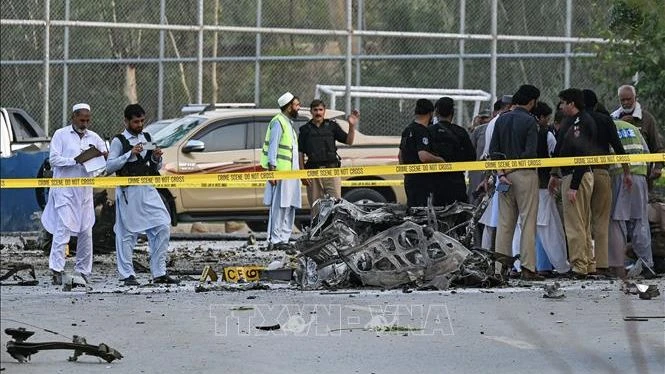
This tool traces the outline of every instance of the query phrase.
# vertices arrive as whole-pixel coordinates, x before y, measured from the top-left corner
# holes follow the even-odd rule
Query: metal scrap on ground
[[[477,221],[484,208],[484,203],[477,207],[459,202],[445,207],[408,208],[395,204],[375,204],[359,206],[343,200],[322,199],[317,201],[318,212],[312,221],[312,226],[296,243],[300,259],[300,267],[296,271],[296,280],[302,288],[312,289],[324,286],[330,288],[358,285],[391,288],[412,284],[422,289],[435,289],[444,290],[452,286],[490,287],[504,284],[503,277],[495,275],[493,263],[496,259],[492,253],[481,250],[471,250]]]
[[[50,350],[61,349],[74,350],[74,355],[68,358],[69,361],[77,361],[78,357],[84,354],[98,357],[103,359],[109,363],[117,359],[123,359],[123,354],[103,343],[96,345],[87,344],[85,337],[75,335],[72,342],[36,342],[30,343],[25,341],[35,333],[22,328],[6,328],[5,333],[11,336],[12,340],[8,341],[6,347],[9,354],[18,361],[22,363],[30,360],[31,355],[43,350]]]

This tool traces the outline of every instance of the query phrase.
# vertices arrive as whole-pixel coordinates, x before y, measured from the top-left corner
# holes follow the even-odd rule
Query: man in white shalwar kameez
[[[297,136],[293,126],[293,119],[297,118],[300,102],[299,98],[287,92],[278,99],[281,112],[272,119],[267,130],[261,161],[261,165],[266,169],[279,171],[292,170],[299,170],[299,158]],[[299,179],[288,179],[279,181],[271,180],[266,185],[264,195],[264,204],[270,206],[268,229],[269,248],[277,248],[287,246],[291,235],[295,219],[296,209],[300,208],[302,199]]]
[[[41,218],[44,227],[53,237],[49,259],[49,267],[52,271],[52,284],[57,285],[62,284],[62,276],[65,266],[65,248],[68,244],[71,236],[77,236],[76,261],[74,269],[86,281],[92,270],[92,229],[95,219],[92,187],[64,187],[50,189],[48,201]],[[94,146],[103,156],[107,154],[105,143],[99,135],[87,128],[90,123],[90,108],[88,104],[81,103],[74,105],[71,120],[71,124],[55,131],[50,144],[50,154],[49,159],[54,178],[63,178],[90,177],[94,176],[94,170],[88,172],[78,156],[84,151]]]
[[[570,266],[567,260],[567,251],[565,235],[562,222],[556,206],[556,198],[549,192],[548,187],[550,168],[542,168],[538,170],[539,180],[539,199],[537,219],[537,237],[541,245],[542,252],[537,249],[537,257],[545,255],[548,259],[537,259],[537,264],[552,265],[558,274],[564,274],[570,271]],[[552,110],[546,103],[539,102],[532,112],[536,118],[539,126],[538,135],[538,146],[537,150],[539,159],[553,156],[556,146],[556,139],[554,134],[550,131],[548,126]],[[539,272],[542,270],[546,272],[550,270],[538,268]]]
[[[122,281],[126,286],[138,285],[132,261],[134,247],[139,234],[145,232],[148,238],[150,258],[150,268],[154,283],[174,284],[179,282],[166,274],[166,263],[170,237],[170,216],[158,191],[151,185],[140,185],[136,186],[116,186],[115,199],[116,223],[115,223],[117,266]],[[161,148],[145,149],[150,142],[149,136],[142,132],[145,115],[144,109],[139,104],[131,104],[126,107],[124,112],[126,128],[124,132],[118,135],[111,141],[107,168],[107,172],[123,176],[158,175],[162,160],[162,152]]]

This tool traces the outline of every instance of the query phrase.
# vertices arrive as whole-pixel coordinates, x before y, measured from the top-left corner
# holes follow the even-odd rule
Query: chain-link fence
[[[252,102],[263,107],[276,107],[276,98],[287,89],[299,95],[306,105],[313,97],[316,84],[481,89],[498,96],[513,93],[520,84],[531,83],[541,88],[543,100],[554,106],[557,92],[568,86],[598,88],[588,67],[594,56],[592,39],[570,39],[593,37],[605,1],[579,0],[555,0],[544,2],[525,0],[269,0],[106,0],[3,0],[0,5],[2,30],[0,37],[0,78],[2,106],[25,108],[52,133],[68,120],[72,103],[86,102],[92,105],[95,130],[107,137],[122,129],[122,110],[128,102],[139,102],[147,109],[149,118],[155,120],[179,116],[182,105],[195,102]],[[362,113],[361,129],[364,133],[397,135],[412,116],[413,100],[357,98],[337,108],[358,107]],[[473,105],[459,102],[459,123],[468,124],[471,120]],[[613,92],[600,95],[613,105]],[[481,109],[489,109],[490,101]]]

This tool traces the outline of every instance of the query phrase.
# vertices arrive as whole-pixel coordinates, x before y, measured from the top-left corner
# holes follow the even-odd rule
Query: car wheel
[[[356,189],[353,189],[344,194],[343,198],[348,201],[355,204],[382,203],[386,203],[387,200],[382,194],[375,190],[366,188],[360,188]]]
[[[171,226],[177,226],[177,218],[174,213],[175,211],[175,203],[168,190],[164,189],[157,189],[167,211],[171,221]]]
[[[259,220],[257,221],[246,221],[247,226],[249,227],[252,232],[267,232],[268,227],[268,223],[267,220]]]

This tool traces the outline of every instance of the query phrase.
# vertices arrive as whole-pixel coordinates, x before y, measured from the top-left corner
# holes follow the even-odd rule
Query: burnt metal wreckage
[[[36,276],[33,264],[21,263],[13,263],[7,265],[8,269],[4,274],[0,276],[0,285],[5,286],[35,286],[39,284],[39,282],[36,277]],[[27,273],[31,279],[24,279],[19,273]],[[17,282],[5,282],[6,280],[11,278]]]
[[[512,265],[513,257],[498,258],[496,253],[474,248],[474,236],[478,222],[488,203],[487,197],[477,206],[459,202],[443,207],[433,207],[430,201],[427,207],[408,208],[398,204],[374,204],[356,205],[343,200],[324,198],[315,203],[312,225],[296,243],[300,265],[296,272],[296,281],[304,290],[322,287],[331,288],[354,286],[372,286],[386,289],[412,286],[421,289],[433,289],[444,290],[454,286],[479,287],[492,287],[505,284],[505,277],[495,274],[494,261]]]
[[[86,338],[74,334],[72,342],[27,342],[25,341],[35,333],[22,328],[9,328],[5,329],[5,333],[11,336],[12,340],[8,341],[6,345],[8,353],[15,359],[21,363],[29,361],[32,355],[44,350],[54,350],[58,349],[73,350],[74,354],[68,358],[68,361],[77,361],[80,356],[84,354],[98,357],[109,363],[117,359],[123,359],[123,354],[103,343],[96,345],[87,344]]]

